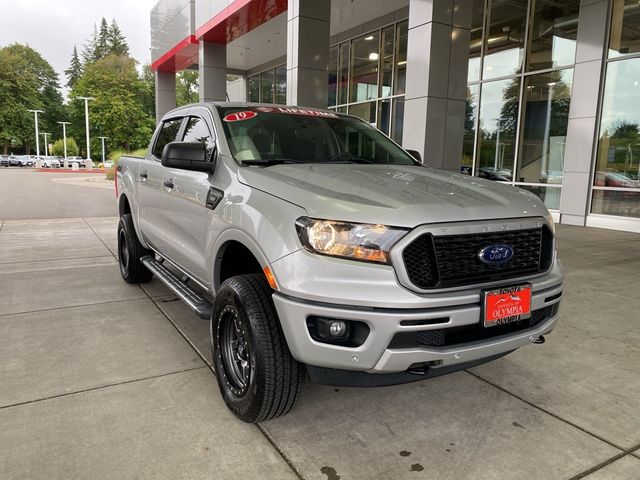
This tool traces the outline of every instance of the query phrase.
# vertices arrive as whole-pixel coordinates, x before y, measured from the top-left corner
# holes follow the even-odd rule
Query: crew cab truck
[[[202,103],[179,108],[166,114],[156,129],[145,158],[122,157],[117,167],[116,186],[119,209],[118,252],[121,275],[129,283],[149,282],[153,274],[209,324],[216,378],[226,405],[243,421],[256,422],[286,414],[293,407],[305,378],[324,384],[359,386],[389,385],[429,378],[496,359],[530,343],[541,343],[556,323],[563,289],[563,271],[556,254],[553,219],[541,201],[529,192],[500,183],[430,168],[361,119],[330,111],[273,105],[234,103]]]

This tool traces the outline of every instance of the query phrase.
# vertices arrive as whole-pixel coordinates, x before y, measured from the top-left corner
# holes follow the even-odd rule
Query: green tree
[[[199,100],[199,75],[197,71],[191,70],[182,70],[176,76],[176,102],[177,106],[180,106],[192,103],[197,103]]]
[[[64,72],[67,78],[66,86],[71,89],[82,74],[82,64],[79,57],[75,44],[73,50],[69,67]]]
[[[79,148],[74,138],[72,137],[67,137],[66,141],[67,145],[67,156],[77,156],[79,153]],[[64,143],[63,139],[57,139],[52,146],[51,151],[52,155],[59,156],[64,156]]]
[[[40,116],[40,130],[52,132],[58,128],[57,121],[65,115],[64,107],[57,74],[50,64],[36,51],[29,46],[16,43],[5,47],[1,50],[8,56],[4,58],[9,60],[8,71],[2,74],[6,76],[7,88],[1,88],[3,96],[12,91],[13,98],[6,98],[0,105],[0,110],[3,110],[2,115],[10,115],[16,119],[10,118],[5,120],[10,126],[6,129],[12,133],[10,143],[21,144],[28,150],[33,141],[33,115],[27,111],[31,109],[45,110]],[[3,138],[6,145],[7,139],[6,133]]]
[[[38,84],[37,79],[33,74],[26,60],[15,52],[7,48],[1,48],[0,53],[0,141],[3,153],[7,155],[11,146],[22,144],[28,145],[33,139],[34,134],[33,121],[33,114],[28,111],[29,108],[37,109],[42,107],[41,100],[38,94]]]
[[[85,66],[96,61],[97,59],[95,55],[97,49],[98,37],[98,32],[96,24],[94,22],[93,32],[89,39],[83,44],[82,57],[84,67]]]
[[[91,96],[95,98],[90,107],[90,122],[92,126],[91,137],[102,135],[109,137],[110,146],[118,146],[128,151],[132,148],[139,148],[147,145],[155,124],[154,120],[145,110],[141,99],[144,93],[144,83],[138,75],[134,60],[123,56],[110,55],[85,67],[85,72],[75,85],[70,97]],[[84,106],[82,101],[73,101],[72,106],[72,117],[78,121],[84,117]],[[91,148],[95,151],[98,146],[97,142]]]
[[[108,29],[107,39],[108,43],[108,49],[110,54],[125,56],[129,56],[129,48],[125,38],[120,29],[114,17]]]
[[[155,81],[154,74],[149,63],[143,66],[141,79],[143,86],[143,92],[141,98],[144,110],[151,118],[155,118]]]
[[[104,17],[102,17],[93,55],[94,61],[100,60],[105,57],[110,53],[109,42],[109,36],[110,32],[108,23]]]

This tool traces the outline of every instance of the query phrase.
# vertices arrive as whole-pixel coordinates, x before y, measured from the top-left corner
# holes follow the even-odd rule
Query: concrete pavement
[[[417,479],[640,479],[640,334],[637,323],[640,301],[637,295],[640,235],[564,226],[558,226],[560,254],[567,271],[567,287],[559,325],[543,345],[526,347],[502,359],[470,370],[410,385],[370,389],[335,388],[307,383],[297,406],[290,415],[252,427],[238,421],[225,409],[209,366],[208,327],[155,280],[142,287],[128,285],[120,280],[115,255],[117,218],[72,218],[57,220],[0,220],[0,315],[0,478],[192,478]]]

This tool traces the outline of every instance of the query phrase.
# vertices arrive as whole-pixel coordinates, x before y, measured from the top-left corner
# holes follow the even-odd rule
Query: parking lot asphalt
[[[640,345],[638,280],[640,235],[558,225],[560,255],[568,275],[559,325],[543,345],[528,346],[500,360],[452,375],[401,386],[367,389],[337,388],[307,383],[297,406],[288,416],[255,426],[241,423],[226,410],[209,364],[208,326],[156,281],[141,287],[123,283],[116,262],[116,217],[0,221],[0,479],[103,478],[336,479],[640,479]]]
[[[115,216],[117,212],[113,182],[106,180],[104,173],[86,173],[83,168],[79,173],[64,173],[57,169],[41,172],[31,168],[9,167],[0,169],[0,219],[48,219]]]

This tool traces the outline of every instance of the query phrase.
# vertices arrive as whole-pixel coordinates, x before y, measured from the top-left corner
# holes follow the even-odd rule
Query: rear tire
[[[211,321],[211,335],[213,362],[220,391],[227,406],[238,418],[247,423],[261,422],[287,414],[295,404],[304,381],[304,367],[292,357],[281,329],[271,297],[272,291],[263,275],[258,274],[234,276],[224,282],[215,297]]]
[[[126,214],[121,216],[118,226],[118,259],[122,278],[128,283],[136,284],[149,282],[153,275],[141,262],[140,258],[147,255],[152,255],[151,251],[143,247],[138,238],[134,227],[131,214]]]

